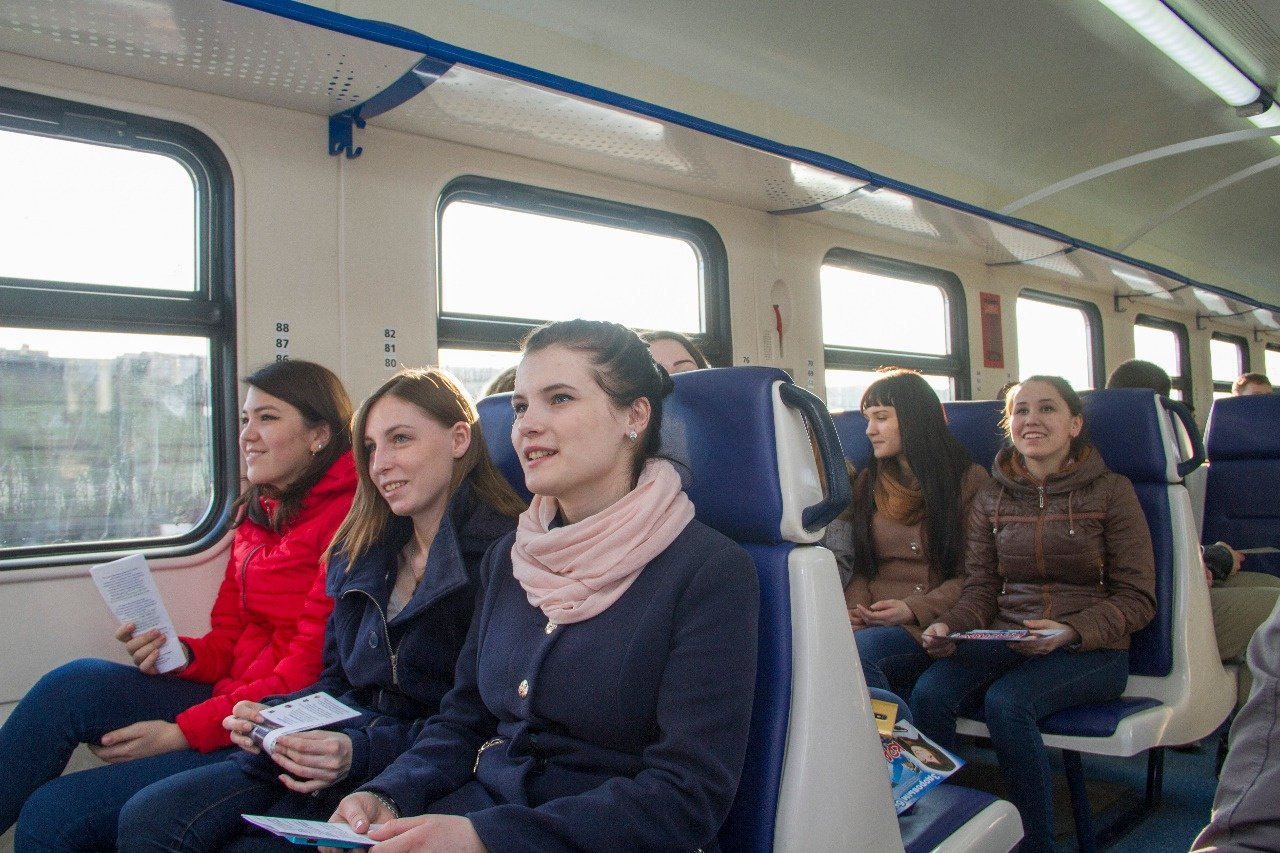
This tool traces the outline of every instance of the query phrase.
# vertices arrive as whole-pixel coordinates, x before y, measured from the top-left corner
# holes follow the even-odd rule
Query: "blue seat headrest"
[[[1135,483],[1174,483],[1180,480],[1176,468],[1177,458],[1170,459],[1166,451],[1162,420],[1168,421],[1153,391],[1145,389],[1109,389],[1083,392],[1086,431],[1111,471],[1127,477]]]
[[[1205,434],[1205,444],[1210,462],[1235,459],[1280,459],[1280,397],[1280,393],[1224,398],[1215,401],[1209,416]]]
[[[1005,434],[1001,426],[1004,410],[1004,402],[1000,400],[975,400],[971,401],[951,401],[943,403],[949,430],[969,452],[974,462],[986,469],[990,470],[999,451],[1005,444]]]

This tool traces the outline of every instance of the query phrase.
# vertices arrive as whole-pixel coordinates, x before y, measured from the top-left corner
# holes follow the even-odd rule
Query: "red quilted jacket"
[[[227,568],[211,613],[211,630],[201,638],[182,637],[193,655],[190,664],[181,674],[182,679],[213,684],[213,697],[180,713],[175,721],[192,747],[204,753],[230,745],[231,741],[220,723],[238,701],[292,692],[317,681],[322,666],[323,638],[308,638],[307,649],[290,648],[307,594],[315,580],[325,572],[320,558],[351,506],[357,479],[350,452],[340,457],[304,498],[300,511],[281,535],[246,518],[236,531]]]

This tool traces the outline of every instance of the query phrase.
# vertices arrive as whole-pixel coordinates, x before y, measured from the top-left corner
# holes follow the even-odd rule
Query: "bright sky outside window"
[[[1094,387],[1091,338],[1092,330],[1087,316],[1082,309],[1026,297],[1018,297],[1016,311],[1019,378],[1035,375],[1055,375],[1064,377],[1077,391]]]

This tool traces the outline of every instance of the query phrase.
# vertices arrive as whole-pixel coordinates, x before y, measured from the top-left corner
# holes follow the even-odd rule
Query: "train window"
[[[711,225],[700,220],[649,209],[474,176],[456,179],[442,193],[439,211],[439,341],[443,350],[513,351],[526,332],[543,322],[577,317],[615,321],[637,329],[668,329],[691,335],[714,363],[729,363],[727,263],[723,244]],[[456,372],[467,373],[467,365],[444,363]]]
[[[489,383],[503,371],[516,365],[519,359],[518,353],[510,350],[503,351],[441,348],[439,352],[439,362],[458,379],[474,400],[478,400],[484,395]]]
[[[1189,402],[1192,398],[1190,376],[1189,341],[1185,324],[1146,315],[1138,315],[1135,319],[1134,335],[1135,345],[1135,357],[1155,363],[1166,371],[1171,378],[1173,398]]]
[[[0,88],[0,304],[0,402],[0,557],[12,566],[69,561],[84,553],[146,548],[172,553],[212,534],[239,475],[234,454],[235,402],[229,169],[209,139],[184,126]]]
[[[1268,377],[1274,377],[1280,380],[1280,348],[1275,345],[1268,344],[1265,348],[1264,353],[1264,368]]]
[[[820,270],[827,405],[831,410],[858,409],[863,392],[881,367],[905,367],[921,371],[942,399],[964,399],[968,390],[967,339],[963,320],[965,313],[963,289],[958,278],[951,272],[839,248],[829,251]]]
[[[1250,365],[1247,342],[1244,338],[1215,332],[1212,336],[1210,342],[1211,375],[1212,375],[1214,399],[1230,396],[1233,381],[1240,375],[1250,371]]]
[[[1019,295],[1016,305],[1016,319],[1019,375],[1023,378],[1034,375],[1055,375],[1063,377],[1077,390],[1101,387],[1103,359],[1100,334],[1101,320],[1096,307],[1091,303],[1025,289]]]

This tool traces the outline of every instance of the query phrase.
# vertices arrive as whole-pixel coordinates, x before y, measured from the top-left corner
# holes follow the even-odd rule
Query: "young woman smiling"
[[[1082,401],[1066,381],[1054,376],[1032,376],[1013,389],[1006,401],[1006,427],[1013,445],[997,455],[992,481],[975,499],[969,525],[967,566],[969,575],[958,602],[924,631],[925,648],[938,659],[919,679],[909,701],[916,726],[946,748],[954,745],[956,716],[982,702],[1008,795],[1020,812],[1025,833],[1021,850],[1052,851],[1052,774],[1037,720],[1064,707],[1118,698],[1127,683],[1129,636],[1147,623],[1154,613],[1154,558],[1146,519],[1130,481],[1110,471],[1085,436]],[[1019,642],[952,641],[949,633],[987,627],[1051,629],[1060,633]]]
[[[894,370],[869,385],[860,402],[874,454],[865,469],[853,479],[853,503],[848,511],[828,527],[826,544],[835,554],[845,592],[845,600],[867,685],[905,696],[931,661],[920,641],[922,630],[957,600],[964,580],[965,525],[974,495],[990,479],[949,431],[940,400],[924,378],[912,371]]]
[[[139,789],[175,773],[218,761],[231,752],[229,736],[220,723],[237,701],[292,690],[314,681],[320,669],[320,647],[305,655],[286,655],[305,600],[323,564],[321,556],[350,507],[356,482],[348,431],[352,405],[338,378],[321,365],[297,359],[268,365],[248,377],[240,437],[247,486],[234,504],[235,534],[225,575],[213,607],[210,632],[201,637],[182,637],[187,665],[173,674],[157,674],[156,659],[165,639],[157,630],[135,635],[133,624],[124,623],[116,634],[135,666],[90,659],[73,661],[45,675],[24,697],[0,730],[0,830],[17,820],[16,848],[24,850],[111,849],[115,844],[118,810]],[[59,777],[77,744],[87,743],[107,766]]]
[[[534,498],[513,536],[492,547],[482,567],[483,600],[458,664],[456,684],[411,750],[339,806],[334,817],[381,843],[374,850],[691,850],[712,845],[734,797],[746,749],[754,686],[758,594],[755,568],[741,547],[698,522],[674,465],[658,456],[663,400],[673,385],[637,334],[613,323],[576,320],[543,326],[529,337],[517,372],[512,439]]]
[[[273,705],[323,690],[363,713],[333,728],[280,737],[269,757],[248,736],[265,706],[257,702],[240,702],[224,723],[242,752],[229,761],[183,773],[151,786],[130,800],[121,814],[118,851],[221,850],[242,835],[236,846],[245,849],[291,849],[286,841],[254,832],[240,817],[243,812],[325,820],[344,796],[383,770],[411,745],[426,719],[438,711],[441,698],[452,687],[454,667],[474,612],[480,561],[489,545],[512,531],[524,506],[491,461],[474,406],[456,381],[439,369],[402,370],[364,401],[353,422],[358,480],[356,501],[333,541],[327,579],[319,578],[311,599],[335,603],[327,626],[305,616],[298,632],[325,635],[325,669],[318,682],[294,694],[271,699]]]

